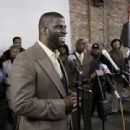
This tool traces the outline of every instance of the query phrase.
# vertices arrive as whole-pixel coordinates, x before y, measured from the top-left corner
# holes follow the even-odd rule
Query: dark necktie
[[[59,59],[58,61],[60,65],[63,76],[62,75],[61,81],[63,85],[64,89],[66,93],[67,96],[68,93],[68,89],[67,82],[65,77],[65,73],[63,67],[63,65]]]

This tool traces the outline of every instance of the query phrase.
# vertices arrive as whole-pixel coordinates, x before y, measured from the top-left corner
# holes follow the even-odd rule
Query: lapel
[[[35,60],[39,65],[47,74],[50,79],[54,84],[54,85],[58,90],[62,97],[66,96],[64,88],[60,79],[60,77],[57,73],[49,58],[45,52],[39,45],[37,42],[34,46],[34,53],[36,57],[36,60]]]

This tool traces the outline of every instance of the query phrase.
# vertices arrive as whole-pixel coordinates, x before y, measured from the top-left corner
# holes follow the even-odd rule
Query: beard
[[[48,37],[48,41],[51,48],[55,49],[55,50],[60,48],[64,46],[65,42],[64,38],[59,36],[58,34],[52,34]]]

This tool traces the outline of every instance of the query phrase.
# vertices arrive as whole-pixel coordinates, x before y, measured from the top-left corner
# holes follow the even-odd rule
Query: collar
[[[78,52],[75,52],[77,56],[83,56],[84,54],[84,53],[83,51],[80,55]]]
[[[46,53],[49,57],[49,58],[53,55],[55,55],[55,58],[59,58],[60,53],[59,52],[58,50],[55,50],[55,52],[51,51],[47,46],[38,40],[37,43],[38,41],[38,43]]]

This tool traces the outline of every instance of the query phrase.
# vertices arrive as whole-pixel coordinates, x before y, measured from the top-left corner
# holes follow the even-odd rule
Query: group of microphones
[[[116,71],[116,74],[121,76],[123,78],[127,85],[129,85],[130,84],[126,77],[125,76],[125,75],[129,75],[129,73],[124,71],[120,70],[116,64],[114,62],[107,51],[106,50],[102,50],[102,54],[107,58]]]
[[[121,76],[121,77],[125,82],[129,87],[130,82],[128,80],[125,75],[130,75],[128,72],[122,71],[118,68],[118,67],[114,62],[107,51],[103,49],[101,52],[101,53],[111,64],[114,69],[115,69],[116,73],[115,75],[117,75]],[[78,73],[82,78],[83,76],[83,72],[79,64],[76,59],[75,55],[71,55],[73,54],[69,55],[68,60],[68,61],[74,65]],[[114,94],[117,99],[120,99],[120,97],[115,87],[116,86],[112,86],[112,90]]]

